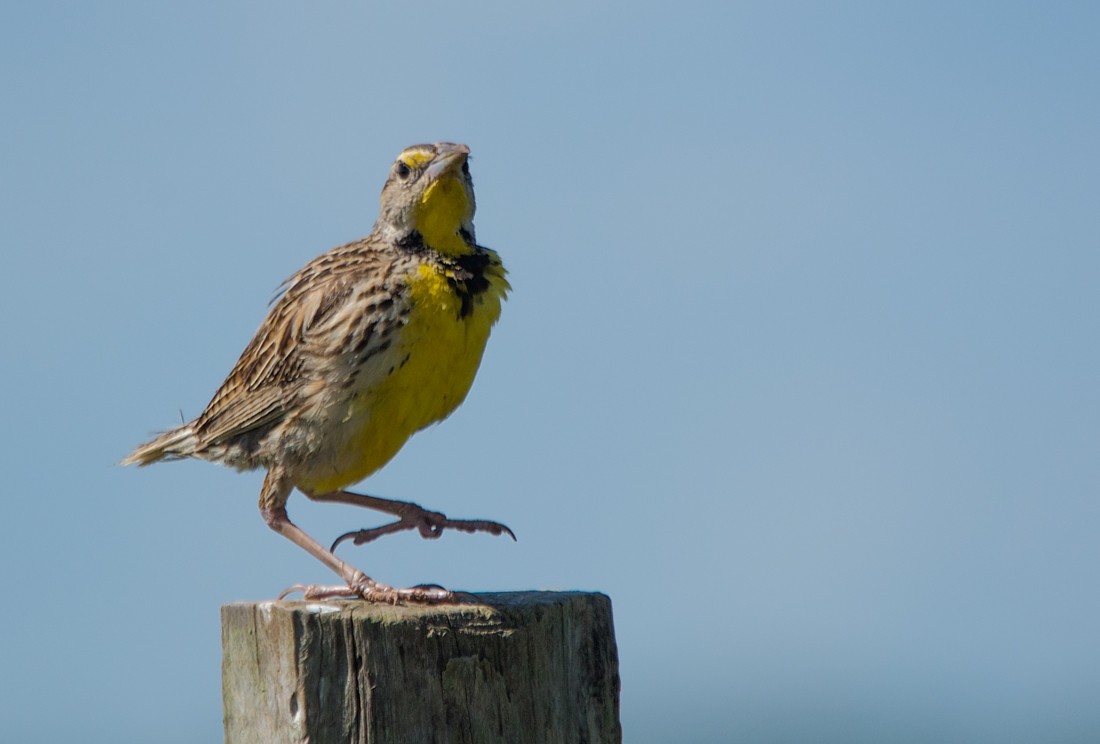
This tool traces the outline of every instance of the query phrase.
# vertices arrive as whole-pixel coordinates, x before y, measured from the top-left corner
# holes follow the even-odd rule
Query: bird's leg
[[[488,520],[461,520],[451,519],[441,513],[427,510],[414,503],[387,499],[344,491],[335,491],[321,494],[305,492],[312,500],[348,504],[368,508],[397,516],[397,521],[379,527],[348,532],[337,538],[332,546],[333,552],[341,542],[350,539],[356,545],[367,543],[385,535],[401,531],[415,529],[426,539],[438,538],[446,528],[470,533],[485,532],[494,535],[508,534],[515,541],[515,536],[511,529],[500,523]]]
[[[372,579],[359,570],[339,559],[289,520],[284,506],[274,509],[261,509],[262,514],[270,527],[292,541],[323,562],[346,581],[346,585],[296,585],[289,587],[280,594],[280,600],[292,592],[301,591],[305,600],[316,600],[338,598],[361,598],[368,601],[395,603],[401,601],[420,603],[444,603],[461,601],[452,592],[437,586],[420,586],[408,588],[395,588]]]
[[[319,560],[344,579],[346,586],[305,585],[291,586],[280,595],[280,600],[291,592],[302,591],[304,599],[311,600],[343,597],[393,603],[404,601],[420,603],[444,603],[461,601],[454,593],[437,586],[422,586],[400,589],[375,581],[358,569],[341,560],[289,520],[285,506],[286,499],[291,489],[269,472],[261,492],[260,511],[269,527],[289,539]]]

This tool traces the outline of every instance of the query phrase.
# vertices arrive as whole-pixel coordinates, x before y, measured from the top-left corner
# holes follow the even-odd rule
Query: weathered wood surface
[[[353,601],[235,603],[222,608],[223,686],[226,744],[346,744],[517,742],[521,743],[620,742],[618,665],[609,598],[602,594],[571,592],[479,593],[478,603],[446,606],[392,606]]]

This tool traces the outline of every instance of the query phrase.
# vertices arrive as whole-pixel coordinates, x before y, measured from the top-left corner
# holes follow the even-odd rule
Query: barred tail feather
[[[198,439],[189,424],[177,429],[166,432],[155,439],[139,446],[119,463],[124,466],[134,464],[145,466],[163,460],[173,460],[185,458],[194,455],[198,446]]]

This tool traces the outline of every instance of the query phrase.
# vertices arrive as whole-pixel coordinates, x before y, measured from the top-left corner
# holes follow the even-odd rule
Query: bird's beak
[[[430,181],[435,181],[444,174],[456,172],[466,160],[470,151],[468,146],[464,144],[442,143],[437,143],[438,154],[425,172]]]

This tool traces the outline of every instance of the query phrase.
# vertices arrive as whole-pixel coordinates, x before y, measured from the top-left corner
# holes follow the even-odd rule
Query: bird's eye
[[[411,171],[410,167],[403,161],[399,160],[395,166],[395,172],[400,179],[404,180],[410,175]]]
[[[470,177],[470,171],[469,164],[468,160],[464,161],[461,170],[463,175],[468,178]]]

